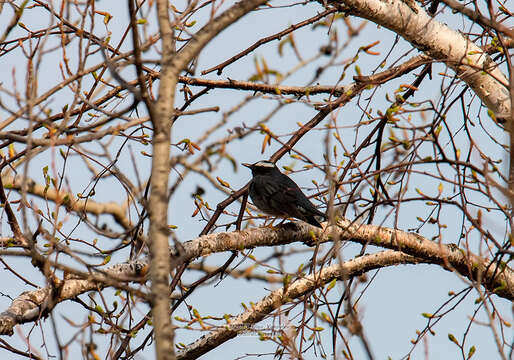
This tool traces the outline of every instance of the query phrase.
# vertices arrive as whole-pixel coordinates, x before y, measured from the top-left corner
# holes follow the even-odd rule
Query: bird
[[[252,179],[249,186],[249,196],[256,207],[263,212],[269,215],[280,217],[291,217],[296,218],[317,227],[322,228],[321,224],[317,221],[316,216],[327,219],[327,216],[316,208],[305,195],[294,181],[280,171],[274,163],[269,161],[262,160],[252,164],[246,163],[241,163],[252,171]]]

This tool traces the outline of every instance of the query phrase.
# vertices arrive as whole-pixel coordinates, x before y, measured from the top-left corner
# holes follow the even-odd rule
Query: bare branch
[[[430,16],[413,1],[411,5],[415,7],[415,13],[411,6],[400,0],[393,0],[387,3],[377,0],[343,0],[342,3],[350,8],[349,13],[368,19],[393,31],[400,35],[414,46],[432,58],[446,62],[458,75],[460,79],[466,82],[487,106],[495,113],[497,118],[506,118],[510,116],[511,110],[510,97],[503,84],[508,84],[507,80],[497,65],[483,50],[461,34],[436,20]]]

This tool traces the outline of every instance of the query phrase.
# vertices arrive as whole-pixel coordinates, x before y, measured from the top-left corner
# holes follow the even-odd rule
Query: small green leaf
[[[331,290],[336,284],[337,283],[337,279],[335,277],[329,284],[327,287],[327,290]]]
[[[474,354],[476,350],[475,346],[473,345],[469,350],[468,352],[467,359],[470,359]]]
[[[103,263],[103,265],[105,265],[109,263],[111,259],[111,255],[109,255],[105,257]]]
[[[457,345],[459,345],[458,341],[453,334],[449,333],[448,335],[448,339]]]
[[[494,121],[496,122],[497,121],[496,118],[495,113],[490,109],[488,109],[487,112],[488,116]]]

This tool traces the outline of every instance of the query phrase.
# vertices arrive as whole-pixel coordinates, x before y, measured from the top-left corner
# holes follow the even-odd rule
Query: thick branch
[[[374,269],[402,264],[413,264],[423,262],[422,260],[398,251],[389,250],[356,258],[342,264],[338,264],[327,267],[313,274],[298,279],[286,287],[275,290],[258,302],[252,305],[250,309],[231,319],[229,323],[221,327],[191,344],[184,350],[177,355],[177,359],[195,359],[215,348],[232,338],[236,337],[239,332],[248,330],[254,324],[258,323],[279,307],[312,291],[322,287],[334,279],[345,280],[359,275]]]
[[[57,282],[55,287],[48,287],[42,288],[32,291],[26,291],[21,294],[14,300],[9,308],[0,314],[0,335],[12,335],[14,326],[25,323],[35,321],[45,316],[52,310],[54,306],[63,301],[75,298],[77,296],[86,292],[104,287],[108,284],[112,286],[118,282],[143,277],[147,269],[147,262],[135,262],[115,265],[105,270],[103,274],[89,275],[85,278],[70,278],[59,281],[55,278]]]
[[[161,74],[159,86],[159,96],[155,105],[148,108],[154,129],[150,199],[148,209],[150,216],[150,251],[152,259],[151,272],[152,288],[152,314],[154,321],[156,344],[157,359],[175,359],[173,343],[174,333],[169,315],[170,301],[170,289],[168,278],[170,271],[170,259],[168,249],[168,228],[167,224],[168,206],[168,178],[170,170],[170,139],[171,133],[170,124],[174,111],[174,103],[175,91],[179,75],[208,42],[224,29],[267,0],[244,0],[236,4],[211,21],[195,34],[179,53],[175,52],[174,45],[173,32],[168,13],[169,5],[168,0],[157,0],[157,13],[162,43]]]
[[[290,223],[273,228],[258,228],[238,232],[209,234],[184,243],[182,255],[186,259],[192,260],[212,253],[239,250],[243,244],[246,249],[264,246],[274,246],[300,242],[312,245],[314,233],[316,243],[331,242],[336,235],[340,241],[348,241],[401,251],[407,254],[424,259],[424,261],[442,266],[447,270],[456,272],[472,281],[476,281],[489,290],[499,296],[510,300],[514,300],[514,271],[505,264],[490,263],[490,261],[453,245],[447,245],[431,241],[417,234],[374,225],[354,224],[348,220],[340,220],[337,225],[324,230],[319,229],[303,223]]]
[[[150,195],[147,210],[149,214],[150,224],[149,230],[151,263],[150,270],[152,303],[151,303],[156,352],[156,360],[170,360],[175,359],[174,346],[174,331],[169,314],[171,289],[169,288],[170,258],[168,251],[168,181],[170,169],[169,160],[171,135],[170,120],[174,112],[174,102],[177,77],[172,63],[174,56],[176,56],[173,30],[169,17],[169,0],[157,0],[157,15],[162,43],[161,72],[158,97],[155,104],[149,104],[148,109],[153,127],[152,149],[153,153],[150,184]]]
[[[260,247],[285,245],[296,242],[312,244],[314,234],[317,243],[330,242],[337,236],[339,241],[348,241],[401,251],[403,255],[401,262],[439,264],[447,270],[456,272],[472,281],[477,282],[496,295],[510,300],[514,300],[514,271],[504,264],[491,263],[486,259],[452,245],[446,245],[431,241],[417,234],[371,225],[353,224],[347,220],[340,220],[337,226],[322,230],[303,223],[290,223],[272,228],[255,228],[243,231],[209,234],[184,243],[180,250],[180,260],[186,262],[215,253]],[[107,286],[119,286],[113,278],[124,280],[140,280],[147,270],[148,262],[139,261],[134,263],[114,265],[105,271],[106,276],[101,274],[84,279],[67,279],[62,281],[58,292],[50,287],[29,292],[22,293],[7,310],[0,314],[0,334],[11,334],[13,325],[36,320],[42,310],[50,310],[46,304],[51,298],[53,306],[59,302],[73,298],[85,292]],[[383,262],[383,258],[370,254],[365,263],[367,271],[373,268],[394,265]],[[174,249],[171,253],[178,253]],[[374,258],[376,263],[371,262]]]

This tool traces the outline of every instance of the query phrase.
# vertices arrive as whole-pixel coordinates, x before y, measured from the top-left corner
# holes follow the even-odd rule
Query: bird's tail
[[[319,228],[322,228],[321,224],[318,221],[315,217],[316,216],[311,215],[306,217],[306,222],[310,224],[311,225],[315,226]],[[326,215],[324,218],[326,219]]]

